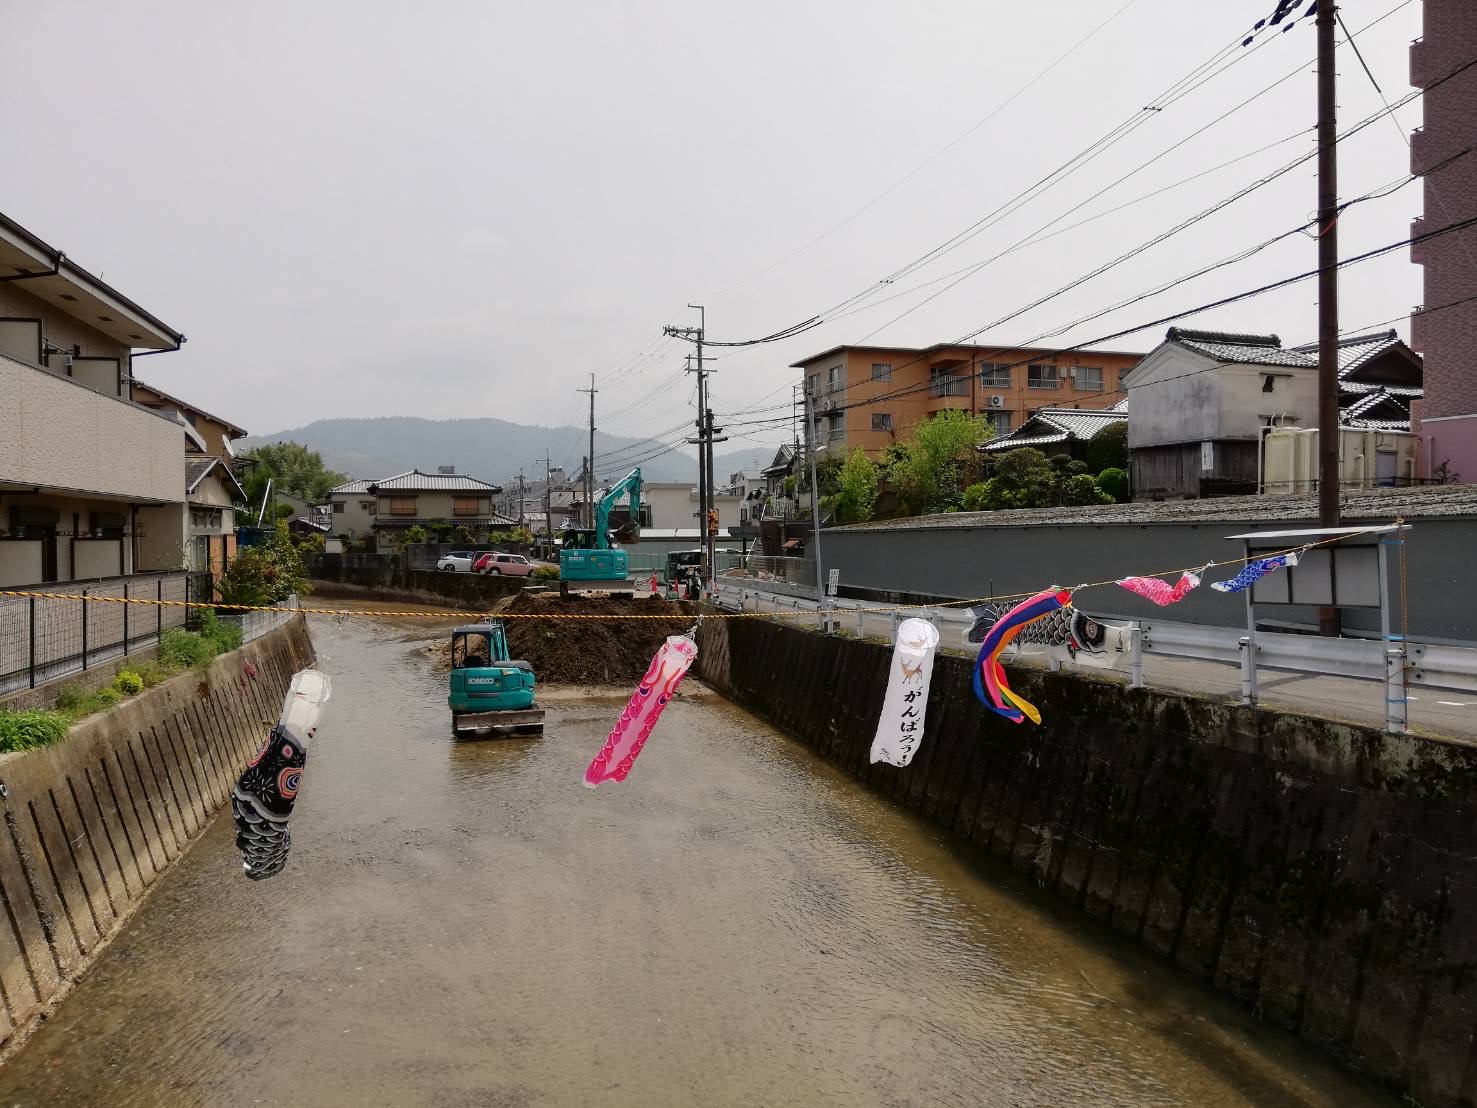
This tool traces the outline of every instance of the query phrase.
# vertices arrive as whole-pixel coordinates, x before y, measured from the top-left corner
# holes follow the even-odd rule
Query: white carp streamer
[[[923,619],[911,618],[901,622],[897,629],[895,648],[882,710],[870,755],[871,763],[884,762],[899,767],[906,767],[915,755],[923,737],[926,707],[939,634],[932,623]]]

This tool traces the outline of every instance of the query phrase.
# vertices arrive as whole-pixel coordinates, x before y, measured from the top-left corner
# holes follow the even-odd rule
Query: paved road
[[[0,1072],[0,1104],[25,1106],[460,1105],[724,1106],[731,1105],[1351,1105],[1388,1103],[1307,1050],[1081,916],[1040,897],[1030,883],[931,830],[746,715],[698,688],[673,704],[627,783],[587,791],[580,778],[622,701],[576,689],[554,703],[544,738],[452,743],[440,679],[399,627],[357,620],[314,626],[336,684],[293,819],[294,852],[285,875],[259,884],[242,879],[228,819],[217,818],[50,1021]]]

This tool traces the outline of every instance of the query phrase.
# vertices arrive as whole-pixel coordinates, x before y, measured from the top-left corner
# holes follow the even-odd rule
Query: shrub
[[[551,580],[558,579],[559,575],[559,570],[557,566],[547,565],[541,565],[534,568],[530,576],[535,579],[542,580]]]
[[[138,672],[130,669],[122,669],[114,677],[113,686],[120,694],[126,697],[136,695],[142,691],[145,686],[143,678]]]
[[[1129,500],[1129,481],[1127,472],[1123,468],[1111,467],[1102,471],[1097,478],[1097,485],[1117,502],[1124,503]]]
[[[0,711],[0,750],[9,752],[29,750],[54,744],[65,738],[69,730],[70,722],[65,715],[54,711],[34,709],[22,711]]]
[[[987,483],[981,482],[971,485],[965,489],[961,499],[961,506],[962,510],[971,512],[988,510],[990,506],[987,498],[988,488]]]
[[[1096,432],[1088,442],[1084,457],[1088,467],[1093,472],[1099,472],[1108,468],[1126,468],[1128,464],[1127,420],[1110,424]]]
[[[274,586],[277,572],[269,551],[262,547],[249,547],[239,550],[235,558],[216,582],[216,592],[221,603],[231,605],[260,606],[270,603],[268,598]]]
[[[143,664],[137,668],[137,672],[146,688],[151,688],[162,683],[172,675],[171,671],[157,662],[150,661]]]
[[[427,542],[427,533],[424,527],[418,524],[413,524],[405,530],[403,540],[407,544],[417,544]]]
[[[55,697],[55,704],[57,709],[63,712],[71,712],[83,706],[89,698],[89,692],[77,684],[69,684],[59,687]]]
[[[208,663],[215,654],[200,635],[177,628],[172,628],[164,632],[158,650],[158,658],[164,666],[177,670],[187,669]]]
[[[93,695],[93,700],[99,710],[105,710],[113,707],[123,699],[122,694],[116,689],[110,686],[97,690]]]
[[[1079,474],[1067,478],[1060,486],[1060,494],[1062,505],[1079,506],[1113,502],[1112,497],[1101,490],[1091,476],[1084,474]]]
[[[207,610],[202,613],[201,626],[199,634],[202,639],[213,648],[215,654],[225,653],[239,648],[243,638],[243,628],[234,622],[223,621],[212,611]]]

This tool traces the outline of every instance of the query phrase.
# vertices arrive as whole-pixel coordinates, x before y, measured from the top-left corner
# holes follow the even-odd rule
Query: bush
[[[1128,464],[1128,450],[1127,441],[1128,423],[1124,420],[1104,427],[1094,434],[1088,442],[1085,453],[1085,460],[1090,471],[1099,472],[1109,468],[1126,468]]]
[[[529,577],[540,580],[551,580],[558,579],[559,575],[559,570],[557,566],[547,565],[541,565],[534,568]]]
[[[276,568],[268,551],[262,547],[247,547],[240,550],[216,583],[216,593],[221,603],[229,605],[260,606],[270,603],[268,599],[276,578]]]
[[[1123,468],[1111,467],[1102,471],[1097,478],[1099,488],[1113,498],[1114,502],[1123,503],[1128,502],[1130,494],[1128,474]]]
[[[403,537],[404,544],[417,544],[427,542],[427,533],[424,527],[418,524],[413,524],[405,530]]]
[[[988,510],[989,506],[988,499],[988,484],[981,482],[972,485],[965,489],[961,499],[961,509],[969,512]]]
[[[59,688],[55,697],[55,705],[58,710],[69,713],[83,706],[89,697],[88,691],[76,684],[68,684]]]
[[[1068,478],[1060,485],[1060,498],[1063,505],[1080,506],[1112,502],[1112,497],[1100,489],[1093,478],[1085,474],[1078,474]]]
[[[150,661],[139,666],[137,672],[146,688],[152,688],[162,683],[174,674],[157,662]]]
[[[123,698],[122,694],[116,689],[110,686],[99,689],[92,696],[98,710],[107,710],[117,705]]]
[[[22,711],[0,711],[0,751],[12,752],[28,750],[55,744],[65,738],[69,730],[70,722],[65,715],[53,711],[34,709]]]
[[[130,669],[122,669],[114,677],[113,686],[120,694],[126,697],[136,695],[144,690],[145,685],[143,678],[138,672]]]
[[[158,658],[164,666],[177,670],[189,669],[208,663],[215,653],[200,635],[178,628],[172,628],[164,632],[158,651]]]

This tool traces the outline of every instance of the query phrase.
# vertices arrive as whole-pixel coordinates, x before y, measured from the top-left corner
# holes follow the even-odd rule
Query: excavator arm
[[[630,514],[633,526],[639,527],[639,510],[642,487],[641,471],[638,467],[625,477],[611,486],[597,504],[595,512],[595,533],[594,538],[598,548],[605,549],[609,546],[609,520],[612,509],[619,503],[623,496],[629,496]]]

